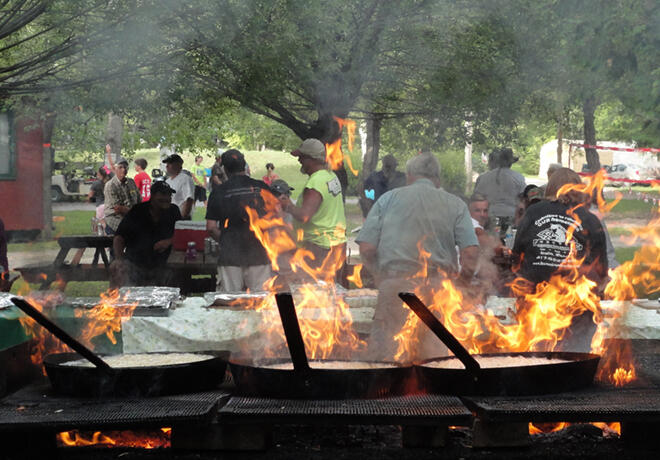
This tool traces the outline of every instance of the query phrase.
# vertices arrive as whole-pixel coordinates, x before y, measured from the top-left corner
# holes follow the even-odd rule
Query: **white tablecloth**
[[[257,350],[261,347],[281,345],[273,342],[273,335],[266,336],[262,313],[257,311],[226,308],[206,308],[207,303],[202,297],[189,297],[167,317],[151,317],[145,316],[133,317],[122,322],[122,335],[124,352],[128,353],[162,351],[230,350],[234,352],[250,350]],[[610,328],[609,338],[636,339],[660,339],[660,315],[656,310],[640,308],[629,302],[625,302],[622,309],[627,313],[619,320],[622,327]],[[368,333],[374,311],[373,305],[350,308],[353,319],[353,330],[359,333]],[[514,306],[514,299],[490,299],[486,306],[497,314],[506,316],[506,311]],[[314,318],[320,313],[320,309],[305,309],[300,316]],[[613,302],[605,301],[601,304],[606,308],[611,307]]]
[[[122,321],[123,352],[130,353],[160,351],[187,351],[220,350],[243,351],[247,348],[252,350],[267,345],[274,346],[279,345],[271,342],[266,344],[264,335],[263,313],[257,311],[226,308],[206,308],[207,303],[202,297],[189,297],[166,317],[149,317],[145,316],[133,317]],[[353,319],[353,327],[356,332],[367,332],[375,309],[369,307],[350,308]],[[318,309],[309,309],[302,312],[302,317],[315,318],[320,313]],[[272,340],[271,334],[267,340]]]

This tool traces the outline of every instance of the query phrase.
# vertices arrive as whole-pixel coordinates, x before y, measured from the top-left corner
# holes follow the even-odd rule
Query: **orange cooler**
[[[188,242],[192,241],[196,243],[196,247],[197,251],[204,251],[204,240],[207,236],[206,227],[206,221],[177,221],[175,224],[175,229],[173,239],[173,246],[174,250],[186,250],[187,248]]]

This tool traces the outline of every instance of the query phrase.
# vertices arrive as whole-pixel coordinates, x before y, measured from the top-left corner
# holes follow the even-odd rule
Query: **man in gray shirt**
[[[479,176],[475,184],[474,192],[485,196],[488,200],[490,204],[490,214],[499,220],[499,224],[501,231],[501,235],[503,235],[507,227],[512,224],[518,200],[518,196],[522,193],[525,187],[525,178],[519,173],[510,169],[512,164],[519,159],[513,155],[512,149],[505,148],[492,152],[495,168]]]
[[[440,166],[436,158],[425,153],[410,160],[406,166],[407,185],[387,192],[373,205],[357,238],[363,263],[369,271],[375,275],[379,290],[378,301],[368,345],[368,358],[376,360],[392,360],[397,353],[398,343],[392,338],[400,332],[410,311],[403,306],[397,294],[402,291],[411,291],[418,287],[430,294],[434,288],[438,288],[442,280],[458,276],[459,280],[467,284],[472,278],[478,255],[478,243],[467,206],[462,200],[438,187]],[[438,339],[427,334],[426,328],[420,328],[419,346],[398,358],[405,361],[433,356],[445,352]],[[425,270],[422,260],[427,253],[429,259]],[[456,247],[460,253],[460,270]]]

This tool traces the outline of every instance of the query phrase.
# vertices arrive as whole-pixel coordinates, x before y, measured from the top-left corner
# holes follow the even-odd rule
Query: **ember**
[[[106,431],[102,432],[98,431],[84,431],[74,430],[58,433],[56,437],[58,447],[106,447],[110,448],[125,447],[146,449],[167,448],[171,448],[171,428],[161,428],[160,430],[144,431]]]

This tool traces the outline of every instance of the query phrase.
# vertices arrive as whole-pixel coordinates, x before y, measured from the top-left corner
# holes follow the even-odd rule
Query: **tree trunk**
[[[466,120],[464,124],[466,131],[466,141],[464,151],[464,161],[466,177],[465,186],[464,190],[467,196],[471,192],[472,180],[472,135],[473,131],[472,127],[472,123],[470,120]]]
[[[563,152],[563,136],[562,121],[562,117],[561,114],[558,118],[557,131],[557,163],[562,164],[563,164],[562,160]]]
[[[589,96],[584,100],[583,105],[584,129],[584,143],[588,145],[596,145],[596,134],[594,121],[595,117],[596,103],[595,97]],[[594,173],[598,171],[601,167],[598,153],[596,149],[592,148],[585,148],[587,164],[590,171]]]
[[[52,137],[56,116],[56,112],[47,112],[42,125],[42,138],[43,136],[42,157],[43,191],[42,195],[44,226],[41,233],[42,240],[50,240],[53,236],[53,230],[52,226],[53,220],[51,187],[52,187],[53,157],[53,149],[51,145]]]
[[[363,180],[376,169],[379,157],[380,137],[380,132],[382,125],[382,116],[372,114],[366,121],[366,148],[363,159],[362,178]]]
[[[108,123],[106,129],[106,144],[110,144],[113,157],[115,163],[121,154],[121,150],[123,129],[123,117],[112,112],[108,113]]]

